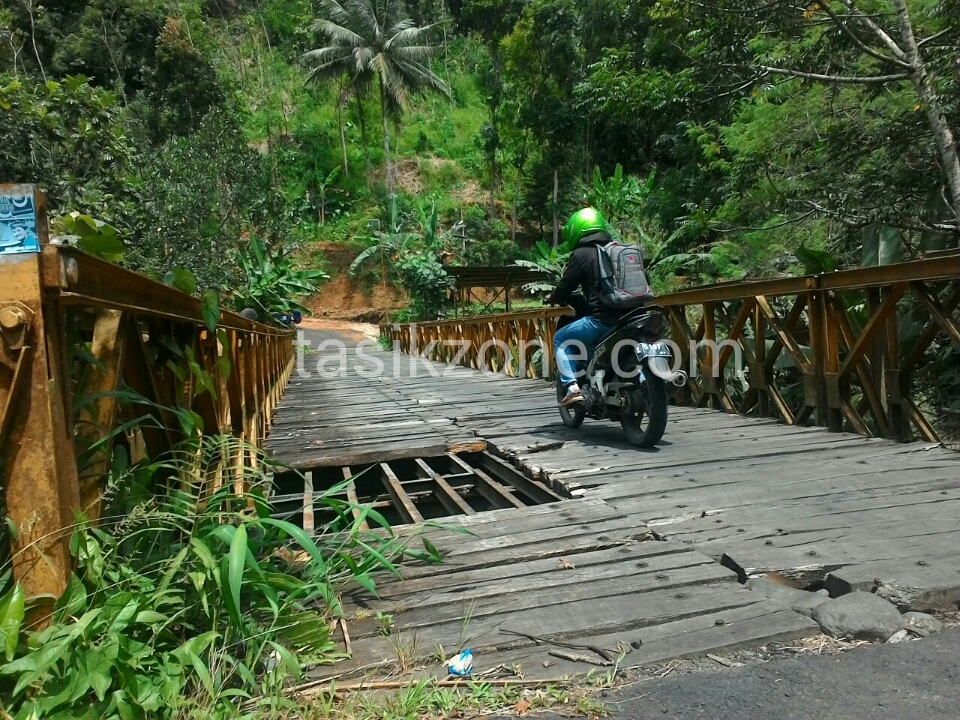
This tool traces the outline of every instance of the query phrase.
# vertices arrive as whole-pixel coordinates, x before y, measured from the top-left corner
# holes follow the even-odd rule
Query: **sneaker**
[[[572,383],[567,389],[566,395],[564,397],[560,402],[560,407],[568,407],[585,401],[577,383]]]

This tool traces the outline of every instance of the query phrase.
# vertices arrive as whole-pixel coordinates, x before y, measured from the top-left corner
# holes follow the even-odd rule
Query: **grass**
[[[335,718],[339,720],[368,720],[373,717],[385,720],[420,720],[428,718],[475,717],[482,715],[526,715],[551,710],[592,718],[608,715],[607,707],[595,697],[597,689],[571,683],[554,683],[539,687],[516,685],[499,687],[490,683],[465,681],[455,687],[440,684],[436,679],[429,678],[412,682],[406,687],[390,691],[356,690],[342,690],[332,686],[309,698],[303,698],[282,710],[261,712],[254,716],[254,720],[287,720],[294,717],[303,720],[323,720]]]

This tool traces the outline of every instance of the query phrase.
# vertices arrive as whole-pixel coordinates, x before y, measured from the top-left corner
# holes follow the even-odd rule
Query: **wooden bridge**
[[[198,300],[69,248],[40,242],[37,251],[0,255],[0,442],[7,514],[14,527],[14,573],[31,596],[57,597],[71,571],[65,531],[81,510],[96,517],[104,467],[77,465],[76,448],[126,420],[112,392],[127,386],[159,406],[181,402],[202,419],[204,426],[261,445],[296,471],[276,476],[276,503],[311,531],[323,532],[325,519],[313,503],[318,493],[349,478],[345,497],[377,508],[406,535],[431,520],[471,531],[425,530],[446,562],[405,567],[403,580],[384,581],[377,596],[351,589],[342,643],[352,658],[329,675],[441,670],[439,658],[469,646],[477,655],[476,670],[550,677],[623,663],[637,665],[738,647],[769,645],[818,632],[814,622],[742,583],[762,574],[796,586],[839,594],[855,589],[873,590],[908,608],[956,608],[960,597],[960,455],[947,449],[950,415],[937,416],[939,379],[954,371],[960,338],[960,254],[871,269],[698,288],[661,298],[684,362],[698,371],[674,400],[666,436],[656,451],[640,451],[626,444],[616,425],[591,423],[574,432],[560,424],[552,385],[537,377],[549,363],[556,310],[384,329],[395,349],[326,349],[305,357],[295,351],[294,335],[223,312],[212,329]],[[124,439],[132,450],[159,452],[176,442],[173,421]],[[100,398],[80,412],[71,403],[79,384]],[[221,476],[244,489],[227,462]],[[470,341],[462,354],[442,341]],[[171,340],[190,353],[170,355]],[[45,228],[38,196],[39,233]],[[79,342],[91,357],[74,354]]]
[[[360,591],[349,598],[352,669],[400,672],[421,662],[443,674],[437,658],[470,646],[481,670],[521,668],[528,676],[549,677],[606,666],[623,653],[631,666],[748,645],[756,647],[818,633],[816,623],[741,583],[756,575],[836,595],[859,589],[878,592],[904,607],[956,609],[960,596],[960,455],[946,448],[921,406],[930,359],[960,345],[956,310],[960,296],[960,255],[874,269],[700,288],[661,298],[687,362],[700,371],[675,400],[665,439],[655,451],[640,451],[625,442],[617,425],[596,423],[571,431],[560,423],[552,385],[538,378],[541,347],[549,357],[555,319],[562,311],[548,310],[382,329],[394,340],[394,351],[349,350],[339,359],[331,348],[305,359],[281,400],[267,448],[307,476],[302,496],[298,478],[286,478],[294,508],[311,507],[311,493],[345,477],[354,479],[347,494],[375,506],[400,526],[431,520],[468,528],[471,536],[431,530],[428,537],[447,554],[443,565],[414,567],[380,588],[379,598]],[[319,362],[343,372],[323,379],[314,372]],[[309,512],[302,517],[308,528],[323,521]],[[392,617],[389,635],[376,615]]]

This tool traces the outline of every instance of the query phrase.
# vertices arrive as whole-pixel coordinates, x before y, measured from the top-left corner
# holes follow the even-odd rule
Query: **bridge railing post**
[[[70,398],[63,373],[66,362],[56,315],[43,304],[42,250],[48,240],[44,196],[29,185],[2,185],[0,189],[0,239],[20,241],[0,247],[0,361],[0,470],[6,491],[6,509],[12,528],[12,562],[14,578],[22,586],[28,602],[34,602],[33,621],[42,623],[52,610],[53,602],[65,590],[72,570],[69,549],[70,530],[80,506],[78,475],[67,419]]]

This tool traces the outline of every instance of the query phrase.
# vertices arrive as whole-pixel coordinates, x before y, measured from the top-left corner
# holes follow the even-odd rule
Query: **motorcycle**
[[[582,403],[560,408],[561,419],[566,427],[579,428],[586,419],[619,421],[629,443],[642,448],[652,448],[661,440],[666,428],[668,417],[668,397],[667,382],[681,388],[687,384],[687,373],[672,370],[672,354],[669,346],[661,341],[665,323],[661,307],[650,304],[632,311],[624,317],[616,327],[598,342],[590,355],[585,373],[578,379],[584,399]],[[561,316],[557,330],[584,316],[585,300],[577,296],[571,304],[577,314]],[[558,403],[566,390],[557,378]]]

